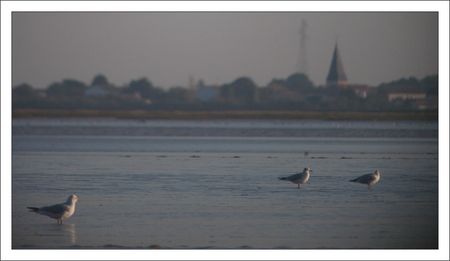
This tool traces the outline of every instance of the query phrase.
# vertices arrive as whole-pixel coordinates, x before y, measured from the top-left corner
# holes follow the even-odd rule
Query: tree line
[[[201,80],[193,89],[179,86],[166,89],[156,86],[147,78],[132,80],[123,86],[117,86],[109,82],[105,76],[100,74],[94,77],[90,85],[74,79],[66,79],[51,84],[44,89],[38,89],[26,83],[14,86],[12,94],[13,109],[85,109],[108,110],[214,110],[291,110],[314,111],[412,111],[420,109],[416,101],[407,99],[393,102],[388,99],[389,92],[420,92],[426,94],[426,99],[437,104],[427,109],[432,110],[437,109],[438,82],[438,75],[428,76],[422,79],[412,78],[404,78],[377,86],[368,88],[367,95],[361,96],[351,88],[340,88],[315,85],[306,75],[295,73],[284,79],[274,79],[265,86],[257,86],[250,77],[240,77],[231,82],[216,86],[207,86]]]

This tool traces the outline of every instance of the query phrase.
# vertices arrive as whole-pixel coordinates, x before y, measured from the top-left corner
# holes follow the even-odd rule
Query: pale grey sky
[[[334,46],[337,39],[343,62],[349,81],[353,83],[364,83],[375,85],[405,77],[415,76],[420,78],[438,72],[438,13],[232,13],[32,13],[13,13],[13,86],[25,82],[37,87],[44,87],[53,82],[68,78],[80,80],[89,84],[96,74],[102,73],[113,83],[121,85],[137,78],[146,77],[156,85],[167,88],[175,85],[188,86],[189,76],[202,79],[208,84],[221,84],[230,82],[241,76],[251,77],[258,85],[264,85],[274,78],[285,78],[296,71],[300,45],[299,29],[303,18],[308,24],[306,45],[309,77],[315,84],[324,84]]]

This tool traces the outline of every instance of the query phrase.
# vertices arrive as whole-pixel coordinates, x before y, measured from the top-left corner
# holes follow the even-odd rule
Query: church
[[[326,80],[326,87],[330,88],[349,89],[353,90],[357,95],[363,98],[367,97],[370,88],[368,85],[356,84],[349,84],[347,76],[344,69],[342,60],[339,51],[337,43],[336,43],[333,54],[328,74]]]

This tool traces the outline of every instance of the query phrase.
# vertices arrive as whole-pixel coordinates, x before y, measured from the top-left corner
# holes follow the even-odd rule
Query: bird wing
[[[292,175],[287,177],[288,180],[295,180],[300,179],[303,175],[303,173],[296,173],[298,174],[294,174]]]
[[[358,178],[358,181],[364,183],[368,183],[374,180],[375,179],[374,175],[370,173],[371,174],[366,174]]]
[[[68,210],[68,206],[64,204],[57,204],[55,205],[54,205],[43,207],[39,209],[40,212],[44,212],[53,214],[57,215],[61,215],[66,211]]]

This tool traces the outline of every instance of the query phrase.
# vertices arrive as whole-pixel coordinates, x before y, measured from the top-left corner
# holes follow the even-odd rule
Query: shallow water
[[[409,122],[253,121],[139,121],[104,119],[98,120],[76,119],[13,120],[13,236],[13,248],[266,248],[316,249],[321,248],[437,248],[438,222],[438,159],[437,123]],[[25,206],[39,206],[61,202],[74,192],[80,197],[75,215],[61,226],[56,221],[27,211]],[[309,183],[298,190],[295,184],[279,181],[277,177],[295,173],[309,165],[314,171]],[[382,172],[381,182],[370,191],[364,185],[347,182],[352,178],[371,172],[377,168]]]

